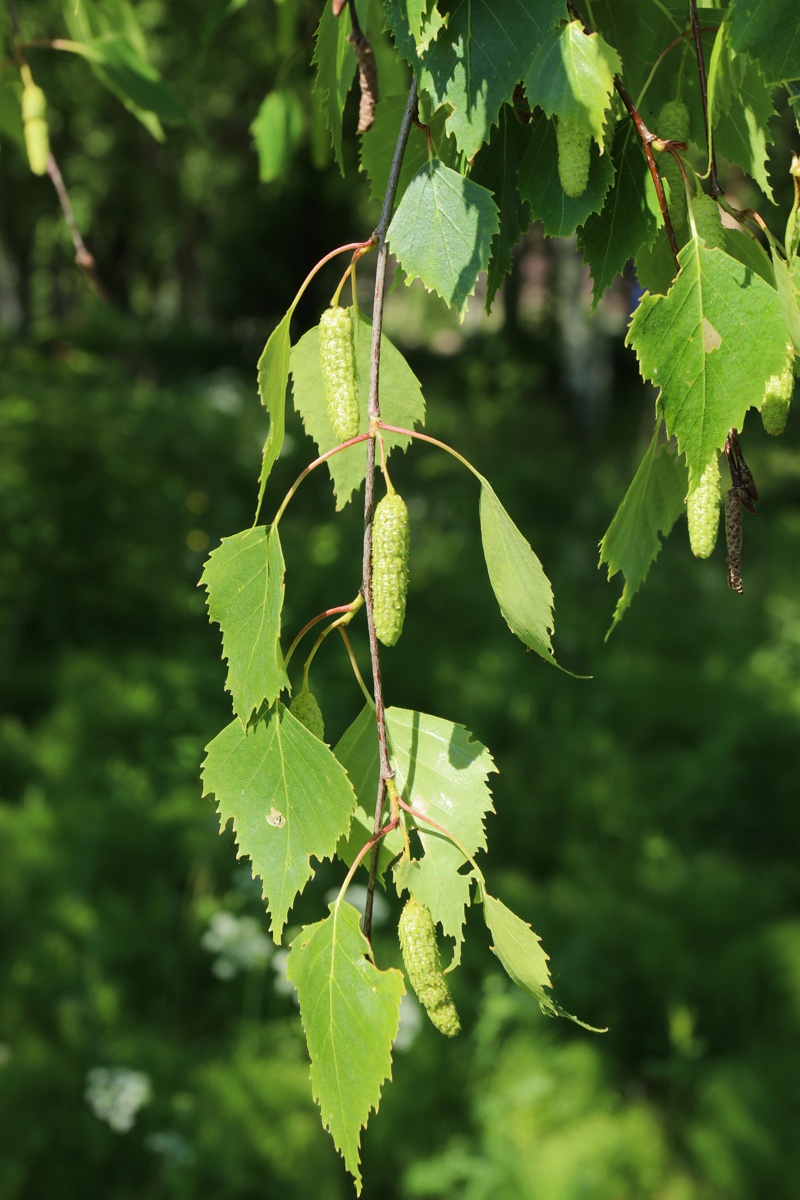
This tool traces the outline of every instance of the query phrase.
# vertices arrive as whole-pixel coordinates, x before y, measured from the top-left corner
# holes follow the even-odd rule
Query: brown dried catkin
[[[743,586],[741,574],[742,530],[742,505],[738,490],[732,487],[726,494],[725,517],[726,539],[727,543],[728,585],[739,594],[743,594]]]

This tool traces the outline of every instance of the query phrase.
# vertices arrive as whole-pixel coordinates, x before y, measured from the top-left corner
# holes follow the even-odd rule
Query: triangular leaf
[[[522,534],[513,522],[487,481],[482,479],[480,503],[480,517],[483,548],[490,581],[502,613],[511,630],[527,646],[547,661],[556,664],[551,642],[554,600],[551,586],[538,558]]]
[[[534,997],[544,1015],[564,1017],[593,1032],[606,1032],[586,1024],[567,1012],[554,1002],[544,989],[551,987],[547,956],[541,946],[541,942],[530,926],[519,918],[501,902],[485,892],[483,898],[484,918],[494,940],[492,949],[515,984]]]
[[[597,33],[586,35],[581,21],[575,20],[548,35],[540,44],[531,62],[524,79],[526,97],[531,106],[539,106],[548,117],[557,116],[581,126],[602,147],[606,112],[610,104],[615,75],[621,71],[621,62],[615,50]]]
[[[331,915],[319,923],[305,927],[292,944],[287,961],[287,975],[296,987],[311,1060],[312,1090],[323,1120],[355,1181],[357,1193],[362,1189],[359,1162],[361,1129],[366,1126],[371,1110],[377,1110],[383,1084],[391,1075],[391,1047],[399,1026],[399,1005],[405,990],[402,973],[395,969],[379,971],[372,960],[370,947],[360,928],[358,911],[347,903],[331,904]]]
[[[619,571],[623,572],[625,583],[622,594],[617,604],[608,636],[622,617],[645,578],[662,545],[659,535],[666,537],[683,510],[688,483],[685,464],[679,461],[673,448],[666,444],[658,445],[661,426],[659,422],[647,451],[624,498],[600,544],[600,566],[607,563],[609,580]]]
[[[292,306],[272,332],[259,359],[257,367],[259,396],[269,415],[270,421],[267,437],[263,450],[259,481],[258,512],[262,502],[269,474],[282,448],[285,435],[285,421],[286,389],[289,375],[290,347],[289,327],[293,311]]]
[[[306,430],[316,443],[321,454],[339,444],[330,423],[320,363],[318,331],[316,327],[307,332],[292,349],[290,358],[294,403],[303,420]],[[412,429],[424,422],[425,405],[419,383],[404,358],[385,335],[381,337],[380,403],[382,419],[389,424]],[[363,446],[357,445],[331,457],[327,464],[334,486],[338,509],[342,509],[365,479],[365,454]],[[355,310],[351,308],[350,315],[354,325],[355,361],[360,413],[359,432],[367,431],[372,327],[367,317],[361,313],[355,321]],[[403,435],[384,433],[384,443],[387,453],[397,447],[405,449],[411,440]]]
[[[769,376],[781,373],[785,360],[786,328],[777,293],[759,277],[720,249],[709,250],[700,239],[693,236],[679,254],[680,271],[667,296],[644,296],[633,317],[626,340],[636,351],[643,377],[661,388],[660,401],[668,432],[676,437],[679,449],[685,453],[690,472],[690,487],[695,486],[715,450],[721,449],[732,426],[741,430],[748,407],[759,402]]]
[[[313,63],[317,70],[314,91],[328,124],[334,155],[340,170],[344,175],[344,163],[342,149],[342,119],[345,102],[356,73],[356,60],[353,48],[347,40],[350,29],[349,13],[343,11],[339,17],[334,17],[331,3],[325,3],[317,31]],[[365,23],[366,0],[356,0],[359,22]]]
[[[447,167],[438,160],[432,160],[421,169],[410,183],[394,216],[387,234],[391,250],[405,271],[408,283],[419,277],[427,289],[435,291],[463,318],[468,300],[474,289],[480,272],[487,268],[492,239],[499,231],[498,211],[489,191]]]
[[[231,693],[234,710],[244,725],[264,701],[271,705],[289,684],[280,647],[281,614],[284,595],[284,562],[277,526],[269,529],[257,527],[223,539],[221,545],[210,554],[200,582],[208,591],[209,619],[220,625],[223,637],[223,656],[228,660],[229,668],[225,687]]]
[[[356,800],[347,774],[330,749],[279,704],[247,731],[235,720],[209,744],[203,768],[204,794],[215,793],[221,829],[232,819],[239,851],[251,859],[253,875],[261,877],[274,937],[279,942],[289,909],[314,873],[309,859],[333,858],[338,841],[347,834]]]

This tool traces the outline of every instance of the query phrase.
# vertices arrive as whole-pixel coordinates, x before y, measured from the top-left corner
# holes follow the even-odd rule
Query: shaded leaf
[[[346,902],[330,906],[330,916],[319,923],[305,927],[292,944],[287,961],[287,975],[296,987],[311,1060],[312,1093],[320,1108],[323,1124],[330,1132],[349,1172],[354,1176],[357,1193],[362,1189],[359,1162],[361,1129],[366,1126],[371,1110],[377,1110],[383,1084],[391,1075],[391,1047],[398,1030],[400,1000],[405,991],[402,973],[395,969],[379,971],[372,961],[370,947],[360,928],[358,911]]]
[[[357,64],[353,48],[346,39],[351,30],[348,11],[343,11],[340,17],[334,17],[331,4],[326,2],[316,34],[315,50],[312,61],[317,71],[314,91],[327,122],[335,159],[343,175],[344,163],[342,151],[342,119],[345,102],[355,77]],[[355,0],[360,25],[365,26],[366,0]]]
[[[498,211],[489,191],[447,167],[438,160],[432,160],[421,169],[408,186],[391,222],[387,235],[391,250],[405,271],[407,284],[419,277],[427,289],[435,291],[463,318],[468,300],[474,289],[480,272],[487,268],[492,239],[499,231]]]
[[[419,77],[421,91],[429,93],[435,108],[446,105],[452,110],[447,120],[448,132],[453,133],[460,149],[469,160],[489,138],[492,126],[497,122],[502,103],[511,101],[516,84],[522,80],[539,45],[565,14],[562,0],[537,0],[536,4],[512,3],[499,4],[491,0],[455,0],[449,7],[447,28],[440,31],[425,53],[418,57],[415,41],[409,30],[408,0],[388,0],[386,6],[387,24],[393,35],[399,52],[414,68]]]
[[[585,35],[581,21],[574,20],[552,32],[541,41],[525,75],[524,82],[526,97],[531,106],[539,106],[549,118],[555,116],[573,122],[585,130],[602,149],[605,115],[611,101],[615,75],[622,70],[618,53],[597,33]]]
[[[309,858],[333,858],[338,841],[347,834],[356,799],[346,772],[327,745],[318,739],[279,702],[265,717],[246,730],[235,720],[209,744],[203,768],[204,794],[215,793],[221,828],[232,820],[239,853],[250,857],[253,874],[263,880],[263,892],[271,918],[273,936],[278,943],[290,908],[314,873]]]
[[[281,612],[284,594],[284,562],[277,528],[256,527],[225,539],[208,559],[200,582],[208,591],[209,619],[220,625],[223,637],[223,655],[229,662],[225,688],[231,693],[234,711],[244,725],[264,702],[272,704],[289,684],[280,647]]]
[[[339,444],[330,423],[320,362],[318,332],[316,327],[307,332],[291,350],[290,365],[294,403],[303,420],[306,430],[316,443],[321,454]],[[381,417],[389,424],[412,429],[424,422],[425,405],[419,383],[404,358],[385,335],[381,337],[380,399]],[[326,464],[333,482],[337,509],[342,509],[365,479],[365,453],[363,445],[359,444],[330,457]],[[359,313],[357,321],[352,307],[349,313],[354,324],[355,361],[360,413],[359,433],[367,431],[372,324],[364,314]],[[396,447],[406,448],[410,439],[402,435],[384,433],[384,443],[388,453]]]
[[[521,195],[530,203],[533,218],[541,221],[547,236],[568,236],[593,213],[601,210],[614,178],[614,166],[612,156],[607,153],[601,156],[595,143],[591,143],[589,176],[586,190],[577,197],[567,196],[559,179],[557,142],[555,126],[551,120],[539,119],[534,126],[519,170],[519,187]]]
[[[675,450],[666,444],[658,445],[660,421],[647,451],[621,504],[600,544],[600,565],[607,564],[609,581],[617,572],[622,571],[625,581],[622,594],[617,604],[608,636],[622,617],[645,578],[662,545],[660,535],[667,536],[683,509],[688,486],[688,475],[684,464],[678,461]]]
[[[775,85],[800,79],[800,27],[793,12],[788,8],[783,0],[735,0],[727,14],[732,45],[737,51],[747,53],[756,60],[768,83]]]
[[[589,216],[578,236],[578,243],[591,272],[594,286],[594,301],[595,305],[616,275],[622,271],[628,259],[637,254],[641,247],[651,245],[656,237],[659,222],[655,212],[656,205],[655,192],[640,144],[628,122],[619,124],[614,141],[613,158],[616,173],[613,184],[599,213]]]
[[[492,303],[505,275],[511,270],[513,249],[531,222],[530,205],[521,197],[518,185],[520,165],[528,143],[525,130],[509,106],[504,106],[501,111],[498,129],[494,131],[488,146],[482,149],[473,165],[471,179],[492,192],[499,212],[499,231],[493,240],[487,278],[486,311],[491,311]]]

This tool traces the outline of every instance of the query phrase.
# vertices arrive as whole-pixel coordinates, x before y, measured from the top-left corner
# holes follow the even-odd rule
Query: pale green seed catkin
[[[459,1033],[461,1027],[457,1011],[441,966],[434,922],[429,910],[412,898],[405,904],[398,927],[399,941],[406,973],[410,984],[435,1027],[446,1036],[453,1037]]]
[[[406,504],[397,493],[388,493],[378,504],[374,513],[372,537],[372,595],[374,624],[377,637],[387,647],[393,646],[401,635],[405,616],[409,553],[409,519]]]
[[[792,362],[789,358],[781,375],[772,375],[767,383],[761,408],[762,423],[766,433],[772,436],[778,436],[783,433],[787,422],[794,385],[794,375]]]
[[[27,155],[30,168],[34,174],[41,176],[46,173],[49,154],[49,136],[46,118],[46,98],[42,89],[32,83],[23,88],[22,105],[23,129]]]
[[[587,188],[590,165],[590,157],[591,135],[575,122],[570,120],[563,120],[556,118],[556,133],[558,152],[558,172],[563,189],[569,197],[581,196]]]
[[[337,440],[342,443],[358,435],[360,418],[356,380],[353,332],[349,311],[339,306],[334,306],[325,310],[320,319],[318,332],[321,367],[325,390],[328,416]]]
[[[710,196],[702,192],[692,198],[692,211],[698,235],[704,242],[709,249],[718,248],[725,249],[725,235],[719,207]]]
[[[295,695],[289,707],[289,712],[320,740],[324,740],[324,721],[319,704],[315,696],[308,689],[304,689]]]
[[[669,212],[676,232],[686,221],[686,192],[681,169],[671,153],[664,151],[659,155],[659,172],[669,183]],[[656,132],[662,140],[688,142],[690,128],[690,116],[688,108],[682,101],[674,100],[664,105],[659,113],[656,124]]]
[[[703,472],[699,485],[687,496],[687,516],[691,550],[697,558],[709,558],[716,544],[720,514],[720,472],[718,455],[715,453]]]

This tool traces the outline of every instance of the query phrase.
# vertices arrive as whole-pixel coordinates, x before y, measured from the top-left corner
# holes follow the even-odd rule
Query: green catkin
[[[46,98],[42,89],[32,83],[24,86],[22,98],[23,129],[27,155],[30,168],[34,174],[41,176],[46,173],[49,154],[49,136],[46,118]]]
[[[687,516],[691,549],[693,554],[699,558],[709,558],[716,543],[720,512],[720,472],[718,456],[716,452],[703,472],[700,482],[687,498]]]
[[[334,306],[325,310],[320,318],[318,334],[322,374],[325,388],[328,417],[338,442],[344,442],[358,435],[360,418],[355,369],[355,360],[352,324],[348,310],[339,306]]]
[[[684,224],[686,217],[686,192],[681,169],[670,152],[664,151],[660,154],[659,171],[669,184],[669,209],[673,227],[677,230]],[[661,140],[687,142],[690,130],[690,116],[688,108],[682,101],[675,100],[669,102],[662,107],[657,119],[656,131]]]
[[[581,196],[587,188],[590,165],[590,155],[591,135],[576,123],[570,120],[561,120],[556,118],[556,132],[558,152],[558,172],[563,189],[569,197]]]
[[[692,211],[698,235],[704,242],[709,249],[717,248],[725,249],[725,235],[719,207],[710,196],[702,192],[692,198]]]
[[[320,740],[324,740],[324,722],[319,704],[314,695],[307,689],[303,689],[293,697],[289,709],[290,713],[308,729],[316,737]]]
[[[405,969],[410,984],[435,1027],[446,1036],[454,1038],[460,1031],[460,1021],[441,966],[434,922],[429,910],[412,898],[405,904],[398,927],[399,940]]]
[[[397,493],[388,493],[376,506],[373,522],[372,543],[372,594],[374,625],[377,637],[385,646],[390,647],[396,643],[402,631],[405,616],[409,552],[409,526],[408,511],[404,501]]]
[[[783,433],[787,422],[794,383],[794,375],[792,362],[789,358],[781,375],[772,375],[767,383],[761,408],[762,423],[766,433],[772,436],[778,436]]]

